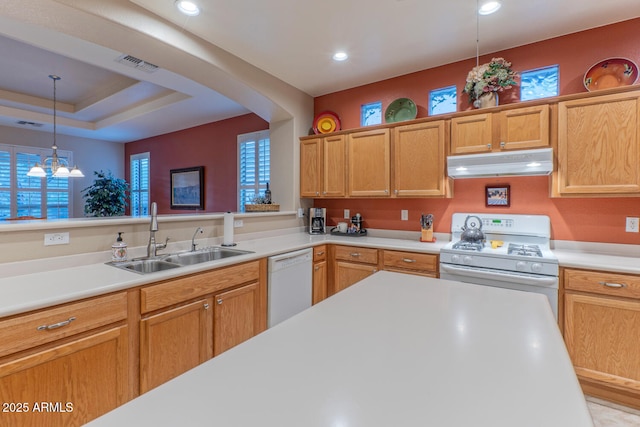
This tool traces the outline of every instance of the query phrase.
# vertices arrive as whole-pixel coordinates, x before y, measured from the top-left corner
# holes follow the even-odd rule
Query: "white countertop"
[[[145,426],[306,427],[472,426],[477,427],[576,427],[593,425],[583,396],[554,318],[544,296],[540,295],[381,271],[259,335],[90,423],[92,427],[130,425]]]
[[[422,243],[418,239],[420,233],[377,231],[375,236],[349,237],[327,235],[310,235],[303,231],[281,230],[280,234],[239,240],[236,248],[255,252],[251,254],[156,273],[143,275],[118,269],[104,264],[109,259],[107,254],[90,254],[86,256],[66,257],[0,265],[0,317],[7,316],[125,289],[179,276],[256,259],[326,243],[351,245],[396,250],[402,250],[437,254],[448,241],[448,235],[439,235],[436,243]],[[598,269],[623,273],[640,274],[640,245],[585,244],[578,242],[561,242],[553,250],[563,267]],[[39,271],[34,273],[24,274],[24,271]]]

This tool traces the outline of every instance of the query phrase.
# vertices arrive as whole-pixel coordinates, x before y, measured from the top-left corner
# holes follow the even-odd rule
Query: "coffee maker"
[[[310,208],[309,213],[309,234],[325,234],[326,228],[326,208]]]

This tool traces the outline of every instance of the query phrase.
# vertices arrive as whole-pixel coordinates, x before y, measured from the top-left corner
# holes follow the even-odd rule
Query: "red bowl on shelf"
[[[632,61],[625,58],[607,58],[595,64],[585,73],[584,80],[584,86],[589,91],[608,89],[623,86],[632,85],[638,80],[638,66]]]
[[[315,134],[324,134],[339,131],[341,127],[340,120],[338,116],[334,112],[328,111],[324,111],[316,116],[313,123],[313,130]]]

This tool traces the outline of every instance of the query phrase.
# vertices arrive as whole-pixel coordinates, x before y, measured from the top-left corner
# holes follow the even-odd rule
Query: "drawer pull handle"
[[[354,257],[358,257],[362,254],[358,253],[350,253],[350,256]]]
[[[315,266],[314,269],[314,271],[319,271],[320,267],[319,266]]]
[[[602,285],[611,288],[623,288],[627,286],[625,284],[617,283],[604,282],[600,282],[598,283]]]
[[[403,258],[403,261],[407,263],[413,263],[418,262],[414,259]]]
[[[69,325],[72,321],[76,320],[76,317],[71,317],[67,320],[63,321],[53,324],[49,325],[42,325],[37,327],[37,330],[42,331],[51,330],[55,329]]]
[[[316,253],[318,254],[316,255],[321,256],[325,254],[325,253],[324,251],[320,251]]]

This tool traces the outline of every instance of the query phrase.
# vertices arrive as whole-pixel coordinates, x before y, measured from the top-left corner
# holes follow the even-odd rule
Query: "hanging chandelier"
[[[31,168],[27,174],[27,176],[34,177],[47,177],[46,169],[50,169],[53,177],[60,178],[69,178],[84,177],[84,174],[75,165],[70,171],[68,163],[65,158],[59,158],[57,153],[56,134],[57,119],[56,100],[56,82],[62,78],[56,75],[48,75],[53,81],[53,135],[52,156],[45,159],[42,164],[36,163],[34,167]]]

